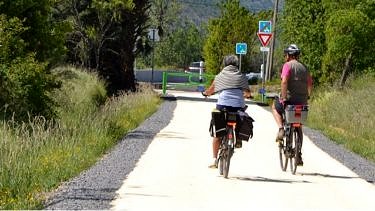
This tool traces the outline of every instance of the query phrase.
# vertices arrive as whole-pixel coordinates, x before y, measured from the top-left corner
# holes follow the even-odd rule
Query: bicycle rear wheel
[[[282,171],[286,171],[286,170],[288,163],[288,158],[286,154],[286,143],[283,139],[282,141],[280,141],[278,146],[279,148],[279,154],[280,164]]]
[[[219,171],[220,175],[223,175],[224,173],[224,164],[225,160],[224,162],[225,158],[223,154],[224,154],[223,152],[221,156],[220,154],[219,161]]]
[[[228,148],[225,153],[226,154],[224,158],[224,168],[223,170],[224,178],[228,178],[230,164],[230,160],[233,154],[233,149],[232,147],[228,147]]]
[[[295,174],[297,169],[298,163],[298,154],[300,153],[301,149],[302,135],[302,131],[300,127],[292,127],[291,130],[292,133],[291,133],[293,154],[291,156],[291,170],[292,174]]]
[[[219,174],[222,175],[223,175],[224,167],[225,158],[226,150],[227,147],[225,146],[226,138],[227,137],[222,137],[221,140],[220,147],[218,155],[219,156],[218,158],[218,162]]]

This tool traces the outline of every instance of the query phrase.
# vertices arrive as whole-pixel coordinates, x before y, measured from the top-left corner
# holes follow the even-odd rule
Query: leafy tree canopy
[[[223,57],[228,54],[235,54],[235,49],[236,43],[242,42],[247,43],[249,50],[253,46],[255,41],[253,37],[255,34],[258,22],[248,10],[240,6],[239,0],[227,0],[221,6],[221,15],[219,18],[210,20],[208,26],[208,36],[203,48],[204,58],[205,59],[207,72],[214,74],[220,72]],[[244,57],[243,66],[249,66],[249,62],[245,62],[247,57]],[[251,55],[251,52],[247,52],[247,56]]]

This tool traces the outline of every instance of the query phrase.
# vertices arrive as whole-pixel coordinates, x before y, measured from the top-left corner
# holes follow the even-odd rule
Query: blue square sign
[[[247,53],[247,44],[245,43],[236,43],[236,54],[238,54],[243,55]]]
[[[272,33],[272,22],[270,21],[259,21],[259,33],[269,34]]]

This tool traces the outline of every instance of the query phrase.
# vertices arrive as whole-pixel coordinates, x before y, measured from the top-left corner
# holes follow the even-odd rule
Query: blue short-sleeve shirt
[[[227,90],[222,90],[219,94],[217,103],[218,105],[236,107],[240,107],[240,108],[244,107],[245,103],[243,96],[243,92],[242,89],[225,89]]]

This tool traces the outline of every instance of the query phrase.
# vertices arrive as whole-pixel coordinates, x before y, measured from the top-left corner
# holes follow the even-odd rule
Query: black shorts
[[[218,105],[217,103],[216,108],[217,109],[221,111],[225,109],[224,108],[228,111],[231,112],[236,112],[242,109],[241,107],[234,107],[230,106]]]
[[[284,104],[284,105],[280,103],[279,98],[275,98],[274,102],[274,106],[277,112],[281,115],[285,112],[285,107],[283,106],[290,105],[304,105],[307,103],[303,103],[295,102],[293,103],[289,101],[285,101]]]
[[[285,112],[285,108],[284,107],[280,102],[278,98],[274,100],[274,106],[277,112],[281,115]]]

